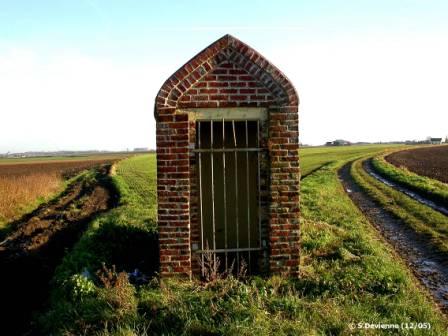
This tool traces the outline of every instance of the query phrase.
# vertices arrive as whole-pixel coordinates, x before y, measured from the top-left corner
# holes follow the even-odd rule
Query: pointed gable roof
[[[157,95],[155,105],[155,116],[159,109],[178,107],[178,102],[184,94],[203,78],[221,64],[225,62],[234,64],[246,71],[256,79],[259,84],[266,88],[275,99],[275,106],[288,106],[293,107],[298,106],[299,102],[298,96],[294,87],[288,78],[277,68],[256,51],[236,38],[227,34],[216,41],[196,55],[169,77],[162,86]]]

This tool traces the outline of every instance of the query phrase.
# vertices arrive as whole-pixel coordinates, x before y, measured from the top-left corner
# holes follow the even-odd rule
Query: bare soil
[[[74,176],[86,169],[90,169],[98,166],[102,164],[110,164],[118,160],[116,159],[107,158],[101,159],[91,159],[87,158],[84,160],[56,160],[25,162],[12,162],[4,161],[0,163],[0,175],[8,177],[13,176],[20,176],[38,173],[44,173],[46,174],[55,173],[60,175],[64,178],[69,178]]]
[[[114,206],[117,198],[109,182],[108,173],[110,165],[103,165],[96,169],[96,179],[81,179],[74,182],[58,199],[43,205],[33,212],[12,224],[13,230],[4,241],[0,243],[0,265],[1,269],[0,284],[0,295],[4,309],[1,315],[1,321],[2,332],[7,330],[9,335],[33,335],[33,327],[30,323],[33,312],[42,307],[48,297],[49,283],[66,250],[71,248],[79,238],[91,219],[98,214]]]
[[[417,149],[407,150],[396,152],[386,156],[386,160],[396,166],[401,167],[403,166],[414,173],[438,180],[445,183],[448,183],[448,145],[443,146],[418,148]]]
[[[446,255],[442,255],[434,251],[428,239],[416,232],[402,221],[381,207],[357,185],[350,173],[351,162],[341,168],[339,172],[339,177],[344,188],[351,199],[388,242],[393,246],[395,250],[405,262],[423,286],[427,288],[435,301],[444,312],[448,314],[448,259]]]

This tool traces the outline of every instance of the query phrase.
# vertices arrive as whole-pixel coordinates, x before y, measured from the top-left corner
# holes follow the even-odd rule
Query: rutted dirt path
[[[351,163],[348,163],[339,170],[339,177],[344,188],[352,200],[367,217],[372,224],[379,230],[389,243],[391,243],[400,256],[407,262],[410,268],[423,285],[429,290],[434,299],[445,313],[448,313],[448,261],[446,257],[436,253],[427,240],[413,230],[408,225],[385,210],[380,206],[358,186],[350,174]]]
[[[108,172],[111,165],[103,165],[95,171],[95,178],[82,178],[73,182],[61,196],[52,202],[43,205],[33,212],[12,224],[14,228],[5,241],[0,243],[0,299],[2,304],[1,323],[2,334],[6,330],[8,335],[33,335],[33,328],[30,322],[33,312],[42,307],[48,297],[49,283],[66,250],[72,247],[80,237],[90,220],[96,215],[116,205],[116,198],[109,183]]]

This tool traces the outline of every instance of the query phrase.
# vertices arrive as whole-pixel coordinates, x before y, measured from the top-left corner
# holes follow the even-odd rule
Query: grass
[[[348,198],[338,180],[337,169],[350,158],[365,155],[378,149],[349,154],[345,152],[332,162],[304,179],[301,184],[302,234],[302,274],[299,280],[276,276],[264,278],[256,277],[222,279],[208,284],[178,279],[151,280],[148,284],[134,287],[120,278],[119,272],[108,271],[111,280],[105,282],[95,275],[103,260],[108,266],[115,264],[118,270],[131,271],[142,259],[151,261],[146,266],[156,268],[157,249],[154,233],[156,229],[154,220],[155,200],[155,155],[137,157],[120,162],[113,179],[122,197],[120,206],[94,221],[72,252],[67,254],[53,281],[53,295],[50,308],[39,320],[44,334],[63,335],[300,335],[341,335],[378,334],[373,330],[351,330],[348,324],[361,322],[380,323],[423,322],[431,323],[431,330],[405,330],[402,335],[441,335],[446,331],[447,321],[417,285],[413,276]],[[302,156],[302,164],[306,164],[306,156]]]
[[[51,196],[64,189],[64,184],[60,175],[53,172],[31,172],[25,175],[5,176],[0,176],[0,230],[5,228],[8,223],[21,215],[29,212],[41,204],[47,201]]]
[[[317,147],[304,147],[300,149],[300,161],[302,178],[306,177],[309,174],[323,166],[332,162],[343,160],[353,160],[368,155],[374,155],[390,148],[397,148],[401,145],[359,145],[355,146],[345,146],[339,147],[335,146]]]
[[[139,155],[126,160],[121,161],[116,167],[116,172],[114,179],[120,193],[122,203],[141,207],[141,210],[148,211],[145,215],[146,219],[156,220],[157,202],[156,177],[156,162],[154,154],[148,154],[146,155]]]
[[[0,159],[0,231],[6,230],[9,223],[19,218],[23,215],[30,212],[62,191],[67,185],[67,180],[82,171],[102,163],[111,163],[124,155],[96,155],[80,157],[58,157],[14,159]]]
[[[359,185],[383,207],[391,212],[411,227],[417,232],[428,238],[436,249],[443,253],[448,253],[448,218],[442,214],[426,206],[377,180],[366,173],[362,167],[362,159],[354,162],[351,169],[351,174]]]
[[[429,198],[448,205],[448,185],[437,180],[416,174],[404,168],[399,168],[386,161],[383,154],[372,159],[372,164],[375,170],[381,175],[395,182],[419,193]]]

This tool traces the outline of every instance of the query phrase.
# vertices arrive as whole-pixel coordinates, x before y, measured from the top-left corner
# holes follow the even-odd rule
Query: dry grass
[[[65,180],[76,175],[83,170],[88,169],[106,163],[111,163],[119,158],[106,157],[103,159],[87,157],[82,160],[62,160],[7,162],[0,162],[0,229],[9,222],[16,219],[53,195],[63,189]]]
[[[6,222],[13,219],[20,214],[25,206],[33,203],[40,198],[47,198],[56,192],[59,191],[62,186],[62,179],[61,175],[55,172],[45,173],[31,173],[27,175],[0,176],[0,224],[2,220]]]

